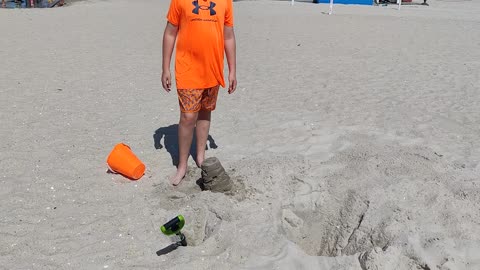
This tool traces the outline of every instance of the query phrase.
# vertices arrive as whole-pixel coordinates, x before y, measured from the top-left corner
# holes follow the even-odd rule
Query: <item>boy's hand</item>
[[[164,89],[168,92],[172,91],[171,90],[171,74],[170,70],[167,70],[162,72],[162,85]]]
[[[228,93],[231,94],[235,92],[237,86],[237,82],[236,75],[231,73],[229,75],[229,84]]]

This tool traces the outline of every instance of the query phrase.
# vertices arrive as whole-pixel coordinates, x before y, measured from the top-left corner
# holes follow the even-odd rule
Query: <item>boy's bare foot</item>
[[[170,183],[175,186],[179,185],[184,178],[186,174],[186,168],[184,168],[178,167],[175,176],[174,176],[170,179]]]

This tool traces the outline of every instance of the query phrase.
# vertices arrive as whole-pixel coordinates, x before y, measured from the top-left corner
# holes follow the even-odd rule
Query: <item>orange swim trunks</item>
[[[177,91],[179,102],[181,112],[197,112],[201,110],[212,111],[215,109],[219,88],[219,86],[214,86],[214,87],[202,89],[178,89]]]

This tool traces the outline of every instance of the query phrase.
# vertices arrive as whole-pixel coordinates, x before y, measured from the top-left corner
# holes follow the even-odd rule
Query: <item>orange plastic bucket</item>
[[[140,178],[144,175],[145,169],[145,165],[137,158],[128,145],[122,143],[118,143],[113,149],[109,155],[107,159],[107,163],[110,168],[113,172],[121,174],[131,179],[136,180]]]

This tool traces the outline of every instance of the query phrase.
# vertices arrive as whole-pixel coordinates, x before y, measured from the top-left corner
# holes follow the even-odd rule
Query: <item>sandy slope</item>
[[[172,156],[176,151],[177,96],[164,93],[160,85],[161,38],[168,3],[145,0],[133,5],[125,1],[87,1],[52,10],[0,10],[0,104],[1,108],[0,201],[0,269],[456,269],[480,269],[479,181],[480,165],[480,85],[480,4],[474,1],[430,1],[431,7],[405,6],[400,12],[393,7],[335,6],[335,16],[325,16],[328,6],[303,3],[242,1],[235,3],[239,90],[232,97],[222,92],[214,119],[208,156],[218,156],[237,185],[231,195],[202,192],[195,183],[201,172],[193,168],[182,186],[173,189],[166,180],[174,171]],[[117,142],[127,142],[148,167],[145,177],[135,183],[106,173],[105,158]],[[154,253],[171,242],[160,233],[159,226],[179,213],[187,219],[185,230],[190,245],[161,258]]]

